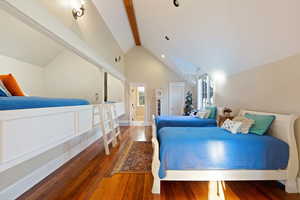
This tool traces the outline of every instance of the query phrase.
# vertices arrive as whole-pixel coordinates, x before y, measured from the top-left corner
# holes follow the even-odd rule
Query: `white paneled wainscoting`
[[[0,111],[0,173],[4,174],[10,171],[14,171],[14,168],[20,168],[22,165],[47,153],[56,148],[61,148],[60,153],[48,160],[42,163],[37,167],[27,173],[22,177],[6,185],[2,184],[7,180],[1,180],[0,199],[10,200],[16,198],[39,182],[72,158],[85,149],[94,142],[102,137],[101,128],[92,124],[99,124],[99,120],[94,120],[94,105],[81,106],[59,107],[18,110]],[[118,117],[124,114],[124,103],[116,103],[115,106]],[[33,166],[25,164],[29,168]]]

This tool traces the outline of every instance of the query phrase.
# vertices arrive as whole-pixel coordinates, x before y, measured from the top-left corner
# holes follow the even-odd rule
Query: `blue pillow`
[[[2,97],[6,97],[11,96],[10,92],[9,92],[1,80],[0,81],[0,96]]]
[[[0,97],[8,97],[7,94],[3,91],[1,87],[0,88]]]
[[[259,135],[264,135],[268,130],[272,123],[275,119],[275,116],[271,115],[258,115],[246,113],[245,116],[247,118],[251,119],[255,121],[254,125],[250,128],[249,132]]]
[[[205,108],[208,110],[210,110],[210,116],[209,114],[208,119],[216,119],[217,115],[217,107],[215,106],[209,106]]]

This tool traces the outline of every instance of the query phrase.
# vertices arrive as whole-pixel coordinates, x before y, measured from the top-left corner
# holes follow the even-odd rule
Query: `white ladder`
[[[116,141],[117,141],[117,139],[121,140],[121,136],[120,132],[121,134],[120,128],[119,121],[117,113],[116,106],[115,104],[112,104],[110,108],[111,110],[112,115],[111,116],[112,126],[114,133]]]
[[[109,145],[111,142],[113,146],[117,145],[115,132],[113,127],[112,114],[110,106],[112,106],[109,104],[95,104],[93,108],[93,124],[95,129],[99,124],[100,128],[100,129],[103,135],[104,146],[106,155],[108,155],[110,154]],[[99,119],[97,123],[96,121],[96,117],[99,116]]]

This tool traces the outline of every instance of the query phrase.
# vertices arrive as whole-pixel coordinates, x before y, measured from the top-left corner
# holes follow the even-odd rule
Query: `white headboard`
[[[297,145],[294,130],[294,125],[295,121],[298,117],[294,115],[282,114],[270,113],[251,111],[245,110],[241,110],[239,114],[243,116],[247,113],[261,115],[274,115],[275,119],[270,128],[268,132],[268,135],[275,137],[284,141],[289,145],[289,156],[288,171],[288,175],[290,178],[295,177],[297,176],[299,167],[298,152]]]
[[[294,129],[294,125],[296,118],[294,115],[288,115],[272,113],[258,112],[254,111],[242,110],[240,111],[240,115],[244,116],[247,113],[251,114],[264,115],[271,115],[275,116],[275,119],[270,128],[268,132],[268,135],[270,135],[282,140],[289,144],[291,138],[294,142],[295,140]]]

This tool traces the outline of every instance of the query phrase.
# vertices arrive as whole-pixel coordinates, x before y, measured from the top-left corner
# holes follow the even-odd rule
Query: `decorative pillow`
[[[242,122],[234,121],[233,121],[229,119],[226,119],[221,128],[223,128],[229,131],[234,134],[238,133],[241,126],[242,126]]]
[[[200,118],[204,119],[208,117],[210,113],[210,111],[206,110],[204,111],[198,111],[197,113],[197,117]]]
[[[2,90],[1,86],[0,88],[0,97],[7,97],[7,94],[3,91],[5,90]]]
[[[207,117],[208,119],[211,114],[211,110],[207,110],[205,111],[206,113],[205,117],[207,120]]]
[[[0,75],[0,79],[4,84],[7,89],[11,94],[11,95],[16,96],[25,96],[24,92],[21,89],[18,83],[12,74],[7,74],[9,75]]]
[[[275,116],[271,115],[259,115],[246,113],[245,116],[246,117],[255,121],[254,125],[250,128],[250,132],[259,135],[264,135],[268,130],[272,123],[275,120]]]
[[[4,96],[9,97],[7,96],[12,96],[8,90],[6,88],[2,81],[0,79],[0,88],[1,92],[0,96]]]
[[[210,113],[208,117],[210,119],[216,119],[217,115],[217,107],[215,106],[209,106],[205,108],[207,109],[205,110],[210,110]]]
[[[251,127],[255,122],[254,120],[247,118],[243,116],[238,116],[234,118],[233,121],[243,122],[242,123],[242,124],[238,132],[245,134],[248,134],[249,132],[249,130]]]

